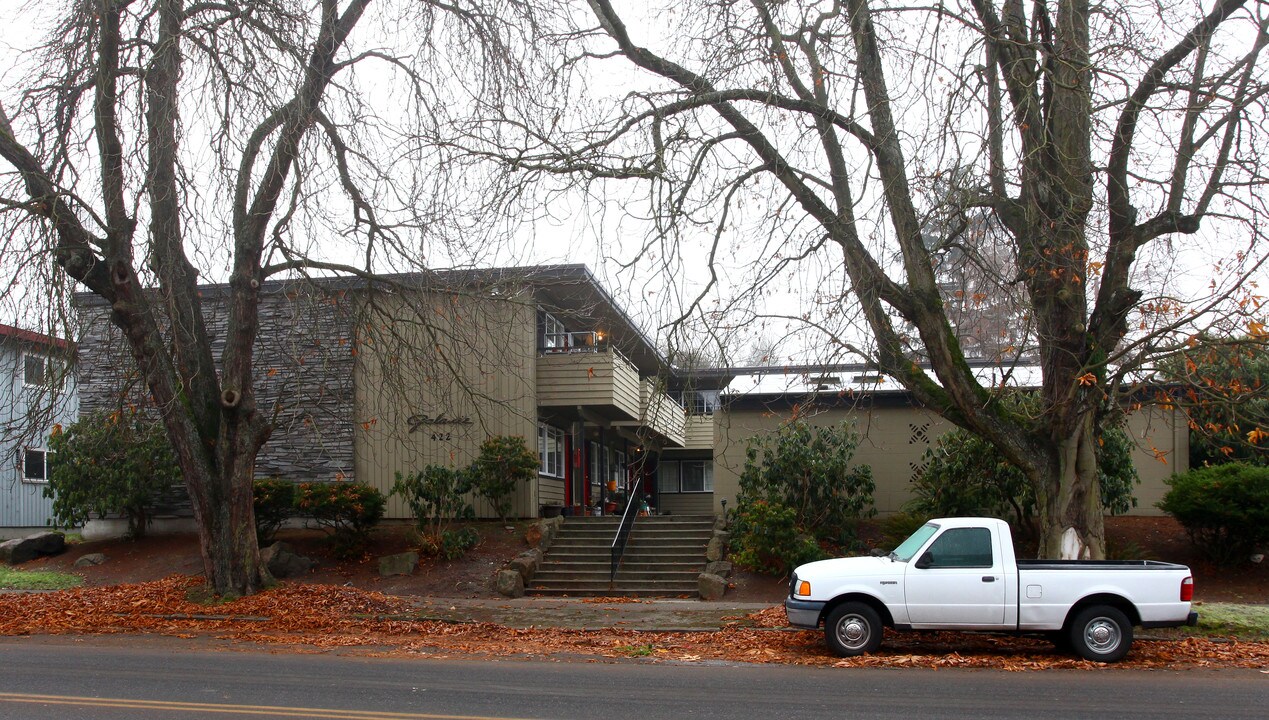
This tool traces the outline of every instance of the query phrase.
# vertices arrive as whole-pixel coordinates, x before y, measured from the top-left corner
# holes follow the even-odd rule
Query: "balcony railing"
[[[608,347],[603,334],[595,331],[549,333],[542,336],[542,345],[540,349],[543,354],[574,353],[598,352]]]

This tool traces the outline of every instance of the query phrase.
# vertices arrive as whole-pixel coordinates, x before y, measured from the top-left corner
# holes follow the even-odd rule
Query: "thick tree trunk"
[[[254,449],[245,447],[219,455],[228,461],[217,469],[195,458],[189,463],[182,459],[196,524],[199,528],[200,548],[208,585],[217,595],[235,596],[255,593],[273,581],[262,563],[255,533],[253,498],[253,470],[256,454]]]
[[[1043,558],[1078,559],[1105,559],[1104,526],[1096,452],[1093,414],[1087,413],[1068,436],[1056,439],[1056,462],[1050,468],[1047,477],[1037,478],[1037,510],[1039,514],[1040,536],[1039,555]]]

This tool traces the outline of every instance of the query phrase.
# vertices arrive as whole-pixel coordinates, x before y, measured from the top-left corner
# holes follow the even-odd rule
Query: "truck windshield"
[[[928,523],[916,531],[894,550],[890,555],[892,559],[902,562],[907,562],[940,527],[936,524]]]

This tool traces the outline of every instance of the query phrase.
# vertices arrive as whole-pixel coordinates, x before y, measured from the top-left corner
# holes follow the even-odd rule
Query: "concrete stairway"
[[[526,591],[528,595],[543,596],[696,596],[698,592],[697,578],[706,565],[706,549],[712,533],[713,516],[654,516],[637,518],[628,541],[624,557],[614,579],[610,582],[610,548],[620,522],[620,517],[568,517]]]

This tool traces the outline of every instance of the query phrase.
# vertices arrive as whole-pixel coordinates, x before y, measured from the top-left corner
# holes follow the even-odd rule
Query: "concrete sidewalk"
[[[488,622],[514,628],[625,629],[668,632],[683,631],[713,631],[730,624],[743,624],[746,615],[771,607],[771,603],[708,602],[691,599],[641,599],[637,602],[596,602],[594,598],[549,598],[537,597],[482,599],[420,597],[415,600],[418,619],[429,619],[453,622]]]

